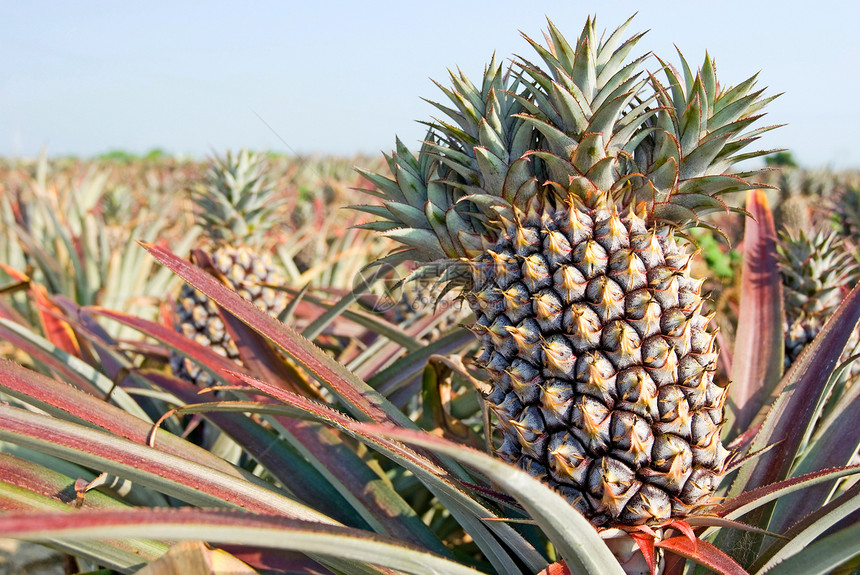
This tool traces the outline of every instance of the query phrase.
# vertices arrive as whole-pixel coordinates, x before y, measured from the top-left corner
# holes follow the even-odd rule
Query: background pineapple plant
[[[796,361],[800,354],[822,329],[847,292],[857,284],[858,270],[856,258],[846,247],[834,230],[821,229],[809,234],[801,230],[789,228],[782,231],[777,246],[780,257],[780,269],[783,282],[786,322],[785,327],[785,363],[787,367]],[[846,351],[849,357],[852,353],[853,344]]]
[[[286,307],[286,294],[268,286],[283,283],[274,268],[269,255],[260,251],[265,240],[265,233],[274,223],[269,216],[277,206],[273,188],[268,184],[263,158],[244,149],[235,155],[228,151],[225,157],[213,159],[204,185],[194,189],[192,197],[196,208],[197,225],[202,228],[206,243],[194,256],[198,264],[207,268],[232,289],[265,312],[276,316]],[[214,302],[187,284],[183,284],[175,309],[175,328],[188,337],[237,362],[241,362],[235,343],[229,334]],[[197,366],[192,360],[175,353],[171,355],[171,368],[175,374],[204,387],[212,383],[211,376]]]
[[[547,482],[595,524],[606,526],[658,524],[708,508],[728,456],[720,440],[726,389],[713,383],[717,352],[700,280],[690,275],[691,248],[680,236],[706,214],[727,209],[720,196],[757,187],[748,180],[757,173],[728,173],[733,162],[758,156],[764,152],[739,152],[767,128],[747,131],[767,102],[752,78],[734,87],[720,87],[710,57],[695,76],[682,58],[681,73],[661,61],[667,84],[640,69],[646,57],[625,60],[641,35],[623,38],[626,24],[599,41],[590,18],[573,46],[550,24],[546,48],[527,38],[547,69],[520,58],[509,73],[493,60],[477,86],[461,74],[445,92],[453,105],[434,104],[449,118],[435,122],[416,159],[401,143],[388,161],[394,179],[368,173],[385,208],[363,208],[381,218],[371,226],[404,245],[384,262],[417,261],[428,270],[448,265],[441,279],[460,286],[477,319],[472,329],[484,346],[476,362],[487,371],[491,387],[485,397],[502,439],[497,454]]]

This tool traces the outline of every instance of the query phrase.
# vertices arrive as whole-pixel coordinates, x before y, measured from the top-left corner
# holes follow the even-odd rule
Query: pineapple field
[[[0,539],[36,542],[54,551],[56,573],[225,574],[795,574],[860,573],[860,335],[860,172],[816,170],[795,165],[790,152],[758,149],[755,142],[781,119],[765,117],[773,96],[752,78],[719,78],[710,55],[697,67],[680,53],[667,60],[640,54],[629,21],[603,33],[590,17],[581,31],[561,31],[550,22],[541,41],[525,37],[522,55],[491,59],[478,79],[456,70],[429,99],[437,112],[417,146],[395,139],[392,152],[378,156],[287,156],[262,150],[218,150],[206,159],[115,154],[87,160],[53,157],[0,160]]]

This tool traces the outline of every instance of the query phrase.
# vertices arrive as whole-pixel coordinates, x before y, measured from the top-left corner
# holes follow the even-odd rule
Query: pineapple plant
[[[519,57],[507,71],[493,58],[476,86],[463,73],[451,75],[453,87],[442,89],[451,103],[433,103],[447,118],[430,123],[429,135],[416,156],[400,142],[387,160],[392,177],[365,172],[382,204],[357,207],[378,217],[368,226],[402,244],[383,263],[418,262],[416,277],[437,276],[448,288],[459,288],[476,316],[471,329],[483,345],[476,359],[490,381],[484,400],[496,420],[497,454],[553,487],[597,527],[631,529],[644,525],[662,525],[709,508],[729,454],[720,439],[727,388],[713,381],[718,351],[700,279],[690,273],[695,252],[683,235],[710,212],[725,211],[724,194],[761,187],[751,181],[759,172],[729,173],[732,164],[765,152],[740,152],[767,128],[748,130],[770,98],[763,98],[753,77],[733,87],[721,87],[709,55],[695,75],[681,55],[682,71],[658,59],[668,83],[641,69],[646,58],[626,59],[642,34],[623,38],[629,21],[600,40],[590,18],[573,45],[549,22],[546,47],[526,37],[545,67]]]
[[[860,234],[860,185],[857,184],[855,176],[854,181],[848,181],[843,184],[837,192],[833,194],[834,200],[830,202],[830,207],[833,211],[839,233],[849,241],[851,245],[856,248]]]
[[[226,153],[225,157],[212,160],[204,185],[194,189],[192,198],[197,208],[197,225],[202,229],[205,240],[203,247],[193,253],[197,263],[205,267],[241,296],[272,316],[277,316],[286,306],[286,294],[269,286],[281,282],[269,256],[260,250],[272,221],[268,217],[277,206],[273,201],[274,188],[267,183],[262,157],[243,149],[238,154]],[[186,336],[241,364],[236,345],[223,323],[217,306],[210,299],[187,284],[183,284],[175,309],[175,329]],[[204,387],[212,384],[211,376],[186,357],[173,353],[171,357],[171,369],[175,375]]]
[[[858,277],[857,264],[852,255],[839,240],[837,233],[820,230],[810,235],[801,230],[787,228],[781,232],[777,247],[784,293],[785,311],[785,366],[789,367],[796,361],[800,354],[823,328],[826,322],[841,302],[846,291],[856,285]],[[848,356],[855,346],[849,343]],[[856,332],[852,342],[856,344]]]

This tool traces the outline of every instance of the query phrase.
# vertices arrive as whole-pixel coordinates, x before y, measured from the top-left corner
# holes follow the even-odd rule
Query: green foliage
[[[110,150],[95,157],[96,160],[124,164],[129,164],[142,161],[147,162],[158,162],[173,157],[170,153],[161,148],[154,148],[143,154],[138,154],[124,150],[118,149]]]
[[[729,249],[725,242],[720,240],[717,234],[707,229],[696,229],[691,231],[691,235],[694,239],[707,265],[709,271],[722,281],[728,283],[735,275],[737,267],[741,260],[741,256],[736,249]]]
[[[794,159],[793,154],[789,151],[778,151],[765,156],[765,164],[769,167],[798,167],[798,162]]]

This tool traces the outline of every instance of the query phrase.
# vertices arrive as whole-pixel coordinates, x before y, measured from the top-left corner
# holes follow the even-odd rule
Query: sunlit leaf
[[[617,561],[592,525],[560,495],[524,471],[486,454],[436,437],[427,433],[366,424],[359,427],[369,433],[396,438],[403,441],[437,451],[479,470],[490,477],[525,508],[529,515],[550,539],[565,562],[577,572],[606,575],[623,573]]]
[[[143,485],[198,506],[209,507],[237,507],[262,513],[283,515],[329,523],[334,522],[320,513],[291,500],[268,487],[262,480],[239,471],[245,477],[237,477],[148,446],[99,430],[0,404],[0,439],[138,482]]]
[[[752,465],[742,468],[732,486],[730,495],[736,495],[744,491],[785,479],[797,454],[797,451],[816,415],[816,408],[823,399],[827,382],[860,316],[860,286],[851,291],[819,334],[800,356],[784,376],[774,393],[776,398],[752,447],[754,451],[776,441],[781,441],[779,448],[771,450],[763,455]]]
[[[786,539],[780,539],[770,545],[751,566],[751,572],[764,573],[772,567],[787,560],[801,551],[818,537],[832,527],[860,509],[860,483],[856,483],[845,492],[832,500],[819,510],[801,519],[784,533]]]
[[[741,280],[740,306],[733,358],[732,384],[729,389],[729,406],[734,411],[733,436],[749,428],[754,418],[778,383],[782,374],[784,345],[783,335],[782,281],[777,262],[776,237],[773,220],[764,190],[749,190],[747,208],[752,217],[747,219],[745,223],[743,252],[744,256]]]
[[[850,526],[829,535],[822,537],[810,544],[787,560],[777,564],[766,572],[772,575],[826,575],[831,573],[838,567],[853,558],[860,557],[860,523],[855,523]]]
[[[749,575],[745,569],[724,552],[706,541],[698,540],[692,543],[687,536],[678,536],[656,542],[656,546],[686,558],[711,569],[723,575]]]
[[[463,565],[393,539],[354,529],[279,517],[227,511],[186,509],[178,510],[136,510],[83,512],[72,515],[51,513],[7,514],[0,517],[0,536],[41,540],[49,539],[78,540],[109,538],[146,537],[156,533],[165,539],[213,542],[296,550],[322,557],[378,566],[421,575],[473,575],[478,572]]]

